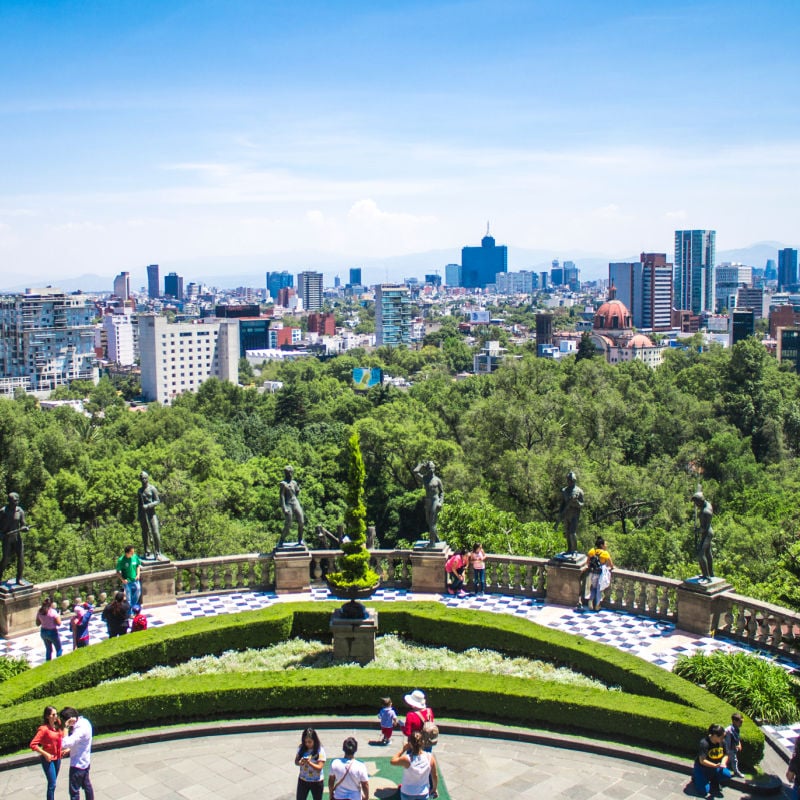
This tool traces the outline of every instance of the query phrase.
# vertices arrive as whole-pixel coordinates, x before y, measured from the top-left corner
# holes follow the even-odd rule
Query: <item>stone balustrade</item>
[[[671,622],[681,629],[705,635],[722,636],[754,648],[800,657],[800,613],[733,593],[724,581],[709,590],[700,584],[617,569],[603,603],[607,608]],[[299,550],[289,554],[248,554],[170,562],[145,563],[142,570],[143,602],[152,606],[173,603],[179,597],[216,593],[257,590],[282,593],[306,591],[313,586],[323,586],[326,573],[334,570],[339,550]],[[548,559],[488,554],[486,562],[486,593],[544,599],[573,606],[580,596],[581,568]],[[67,616],[77,601],[88,600],[100,606],[121,587],[113,570],[52,581],[10,592],[0,592],[0,636],[12,636],[35,630],[35,615],[43,596],[51,596]],[[382,588],[405,589],[418,593],[443,592],[445,587],[444,566],[449,550],[371,550],[370,566],[379,574]]]

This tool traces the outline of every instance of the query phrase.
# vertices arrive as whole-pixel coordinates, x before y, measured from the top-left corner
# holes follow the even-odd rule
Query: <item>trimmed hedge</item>
[[[734,708],[697,686],[625,652],[510,616],[448,608],[436,603],[377,604],[380,633],[396,633],[424,643],[444,645],[456,650],[480,647],[564,664],[623,688],[616,692],[476,673],[364,670],[357,667],[195,676],[96,686],[97,681],[141,671],[156,664],[174,664],[194,656],[265,646],[292,636],[328,639],[330,614],[336,603],[281,604],[262,610],[179,623],[100,643],[47,663],[0,684],[0,751],[9,752],[24,747],[41,719],[42,700],[57,706],[74,705],[90,718],[97,732],[213,718],[230,718],[308,713],[373,713],[382,695],[401,696],[416,685],[425,689],[438,716],[499,721],[507,724],[568,729],[589,735],[636,741],[663,750],[694,756],[699,739],[712,721],[726,724]],[[747,767],[762,760],[764,742],[762,732],[748,719],[742,729],[742,763]]]

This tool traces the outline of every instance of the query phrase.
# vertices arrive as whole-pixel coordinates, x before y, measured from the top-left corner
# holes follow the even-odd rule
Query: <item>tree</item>
[[[576,355],[576,360],[590,359],[595,357],[597,354],[597,350],[591,339],[591,335],[588,331],[584,331],[581,336]]]

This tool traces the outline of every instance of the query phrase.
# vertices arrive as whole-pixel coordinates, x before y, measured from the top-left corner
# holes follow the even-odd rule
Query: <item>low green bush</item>
[[[26,659],[21,657],[12,657],[0,656],[0,683],[21,673],[26,671],[30,668]]]
[[[675,673],[705,688],[751,717],[773,724],[796,722],[800,717],[796,696],[797,684],[782,667],[757,656],[740,652],[728,653],[717,651],[709,655],[699,653],[680,657],[674,668]]]
[[[734,709],[720,699],[677,676],[619,650],[509,616],[448,608],[435,603],[410,603],[376,604],[381,634],[391,632],[425,643],[445,645],[457,650],[481,646],[563,664],[621,687],[622,692],[559,685],[504,676],[439,672],[363,670],[355,667],[168,678],[88,688],[105,679],[136,671],[150,657],[149,665],[177,663],[193,656],[270,644],[293,635],[327,638],[333,603],[282,604],[258,611],[190,621],[114,639],[74,652],[0,684],[0,750],[7,752],[24,746],[41,717],[43,699],[55,705],[75,705],[102,731],[213,718],[232,718],[307,713],[372,714],[381,696],[400,696],[415,686],[425,689],[438,716],[570,730],[640,743],[693,756],[700,736],[711,722],[727,722]],[[749,719],[742,728],[744,766],[759,762],[763,754],[763,735]],[[94,684],[86,681],[90,671]]]

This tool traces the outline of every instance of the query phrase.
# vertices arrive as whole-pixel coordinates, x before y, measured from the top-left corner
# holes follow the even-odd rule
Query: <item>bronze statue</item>
[[[691,498],[696,510],[695,530],[700,536],[697,548],[697,553],[701,574],[701,581],[708,582],[714,578],[712,549],[713,529],[711,524],[713,515],[713,507],[705,498],[702,492],[698,490]]]
[[[576,475],[574,471],[570,471],[567,476],[567,486],[562,489],[562,504],[560,510],[560,516],[562,521],[567,542],[567,553],[574,554],[578,553],[577,531],[581,510],[584,505],[584,491],[576,484]]]
[[[432,547],[439,542],[437,526],[438,515],[443,505],[444,497],[443,483],[439,477],[435,475],[435,465],[433,461],[428,461],[418,464],[413,471],[415,476],[422,484],[425,490],[425,498],[424,507],[429,539],[429,546]]]
[[[160,502],[158,492],[155,486],[149,482],[149,474],[143,470],[140,474],[141,486],[138,490],[138,519],[140,524],[143,544],[143,558],[158,558],[161,554],[160,524],[155,509]]]
[[[280,483],[280,503],[282,512],[284,516],[284,525],[282,534],[277,545],[283,546],[290,534],[292,524],[296,521],[298,532],[297,545],[303,545],[304,521],[304,513],[298,498],[300,487],[293,477],[293,468],[288,464],[284,471],[284,479]]]
[[[8,494],[8,502],[0,511],[0,535],[2,535],[2,560],[0,564],[0,582],[13,557],[16,556],[16,585],[22,585],[22,580],[24,564],[24,548],[21,533],[28,531],[29,527],[26,523],[24,510],[19,506],[19,496],[15,491]]]

